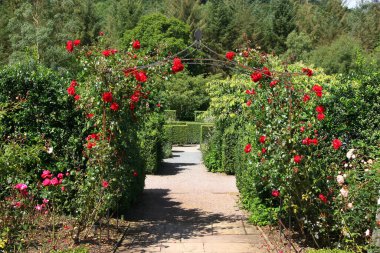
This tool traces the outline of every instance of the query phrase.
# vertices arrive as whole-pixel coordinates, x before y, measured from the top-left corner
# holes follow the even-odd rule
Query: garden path
[[[149,175],[146,179],[146,185],[141,202],[128,213],[127,219],[131,222],[117,253],[146,252],[172,252],[176,253],[187,252],[201,252],[205,253],[212,252],[221,253],[225,252],[232,253],[242,252],[251,253],[272,252],[270,243],[260,229],[247,223],[246,214],[237,206],[238,192],[235,182],[235,177],[222,174],[208,172],[201,160],[202,156],[198,145],[190,146],[173,147],[173,154],[172,158],[164,160],[164,164],[157,175]]]

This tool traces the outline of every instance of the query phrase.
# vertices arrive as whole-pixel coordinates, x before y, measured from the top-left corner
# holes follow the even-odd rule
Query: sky
[[[353,8],[357,6],[358,4],[362,2],[362,0],[343,0],[348,8]],[[370,0],[365,0],[367,1],[363,1],[366,2]]]

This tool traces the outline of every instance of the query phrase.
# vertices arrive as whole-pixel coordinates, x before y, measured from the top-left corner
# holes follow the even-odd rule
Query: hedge
[[[212,125],[198,122],[169,122],[171,123],[165,126],[166,132],[171,143],[176,144],[198,144],[208,136],[207,131],[206,134],[202,136],[202,126],[205,126],[207,128],[212,127]]]
[[[176,110],[165,110],[164,112],[165,116],[165,120],[168,121],[175,121],[176,119]]]

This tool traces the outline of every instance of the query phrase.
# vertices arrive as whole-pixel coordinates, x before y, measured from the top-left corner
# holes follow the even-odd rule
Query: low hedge
[[[202,126],[204,126],[208,129],[207,127],[212,127],[212,125],[208,123],[207,124],[199,122],[170,122],[169,124],[165,126],[166,132],[171,143],[176,144],[197,144],[201,143],[201,139],[203,141],[208,136],[207,132],[208,130],[207,129],[204,135],[202,132]]]

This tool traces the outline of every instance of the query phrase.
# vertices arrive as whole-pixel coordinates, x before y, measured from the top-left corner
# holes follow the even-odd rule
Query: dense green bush
[[[168,137],[171,143],[176,144],[197,144],[201,143],[201,141],[206,135],[208,133],[204,133],[205,135],[203,135],[202,128],[203,126],[208,127],[209,127],[213,126],[209,123],[195,122],[190,122],[178,121],[176,122],[170,122],[165,126]]]
[[[176,110],[165,110],[164,112],[165,116],[165,120],[168,121],[176,121]]]

